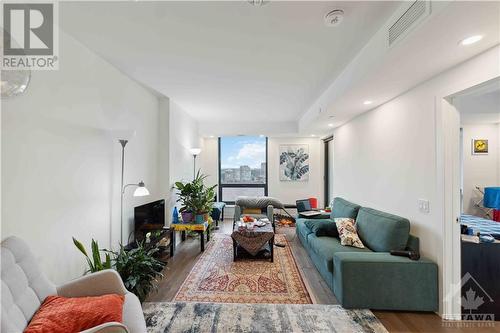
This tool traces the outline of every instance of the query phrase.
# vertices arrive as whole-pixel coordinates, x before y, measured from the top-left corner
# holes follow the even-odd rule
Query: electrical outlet
[[[430,210],[429,200],[423,199],[418,199],[418,207],[420,212],[423,213],[427,214],[431,211]]]

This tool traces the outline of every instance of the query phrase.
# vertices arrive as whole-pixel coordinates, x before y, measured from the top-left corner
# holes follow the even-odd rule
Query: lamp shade
[[[484,207],[496,209],[500,209],[500,187],[485,187],[484,192],[484,198],[483,202]]]
[[[196,156],[200,154],[201,152],[201,148],[191,148],[190,151],[192,155]]]
[[[138,186],[134,192],[133,196],[136,197],[147,196],[150,194],[148,190],[145,186],[144,182],[141,181],[138,185]]]

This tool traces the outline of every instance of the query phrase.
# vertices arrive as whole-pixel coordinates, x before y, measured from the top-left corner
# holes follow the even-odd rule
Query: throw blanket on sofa
[[[275,208],[280,209],[284,208],[284,207],[281,201],[275,198],[269,197],[255,197],[243,196],[239,196],[234,203],[238,206],[246,208],[265,208],[270,205]]]

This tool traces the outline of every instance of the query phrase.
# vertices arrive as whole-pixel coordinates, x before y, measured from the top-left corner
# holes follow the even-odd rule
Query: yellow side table
[[[205,248],[205,233],[207,238],[207,242],[210,241],[210,231],[211,219],[202,223],[172,223],[170,226],[171,237],[170,242],[170,256],[173,257],[175,251],[176,243],[176,231],[181,231],[181,240],[184,241],[186,237],[186,231],[192,231],[196,232],[200,234],[200,239],[201,251],[203,252]]]

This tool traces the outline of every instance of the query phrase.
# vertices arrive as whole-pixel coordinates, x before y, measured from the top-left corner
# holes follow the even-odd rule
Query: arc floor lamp
[[[132,186],[136,188],[133,194],[134,197],[146,196],[150,194],[143,181],[136,183],[124,184],[124,167],[125,147],[129,140],[123,139],[119,139],[118,141],[121,145],[122,149],[121,160],[121,191],[120,214],[120,241],[123,245],[123,206],[124,196],[126,188]]]

